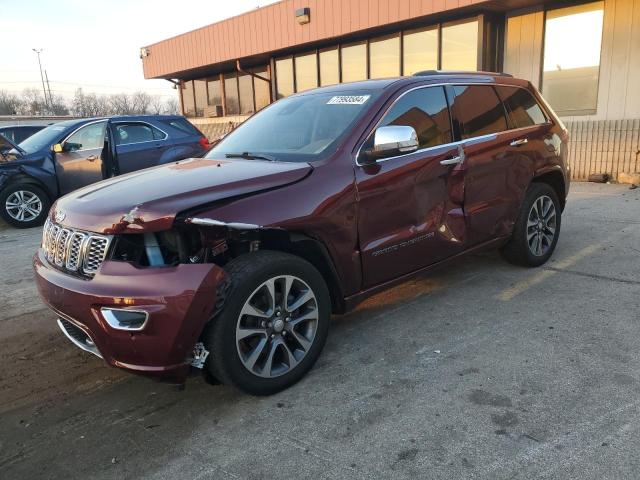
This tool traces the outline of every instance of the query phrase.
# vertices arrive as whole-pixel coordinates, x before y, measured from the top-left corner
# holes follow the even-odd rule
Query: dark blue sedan
[[[149,116],[126,116],[63,121],[47,127],[18,144],[12,149],[0,155],[0,216],[10,224],[20,228],[26,228],[42,224],[53,200],[80,187],[114,176],[186,158],[201,156],[210,147],[207,138],[182,116],[153,115]]]

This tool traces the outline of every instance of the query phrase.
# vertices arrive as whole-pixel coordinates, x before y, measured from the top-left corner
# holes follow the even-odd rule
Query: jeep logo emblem
[[[55,222],[59,223],[63,221],[66,217],[66,215],[64,211],[57,211],[54,218],[55,220]]]

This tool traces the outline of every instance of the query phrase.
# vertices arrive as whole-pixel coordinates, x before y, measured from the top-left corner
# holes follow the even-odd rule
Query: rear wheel
[[[29,228],[43,224],[50,207],[50,201],[48,195],[38,186],[31,184],[18,184],[16,185],[11,185],[0,193],[0,216],[8,223],[19,228]]]
[[[525,266],[535,267],[544,264],[551,256],[556,246],[560,232],[561,220],[561,210],[559,201],[556,193],[547,183],[532,183],[526,194],[511,238],[502,250],[503,257],[512,263]]]
[[[310,264],[301,258],[280,252],[266,250],[241,256],[229,263],[225,268],[230,277],[230,286],[224,305],[213,320],[205,336],[205,342],[210,354],[206,365],[210,374],[224,383],[233,385],[248,393],[256,395],[269,395],[284,389],[301,379],[313,365],[319,356],[327,338],[330,315],[330,299],[327,287],[320,273]]]

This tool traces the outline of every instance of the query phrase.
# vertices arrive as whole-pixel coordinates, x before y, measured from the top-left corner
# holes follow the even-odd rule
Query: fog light
[[[148,312],[139,310],[133,310],[109,308],[104,307],[100,309],[103,317],[112,328],[119,330],[134,331],[138,331],[143,329],[148,319]]]

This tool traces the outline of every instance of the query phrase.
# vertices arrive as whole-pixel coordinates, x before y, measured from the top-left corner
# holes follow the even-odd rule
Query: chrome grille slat
[[[80,274],[90,277],[94,276],[105,258],[112,238],[111,236],[105,236],[59,226],[47,219],[43,229],[43,236],[42,247],[44,255],[48,262],[57,267],[73,273]]]

